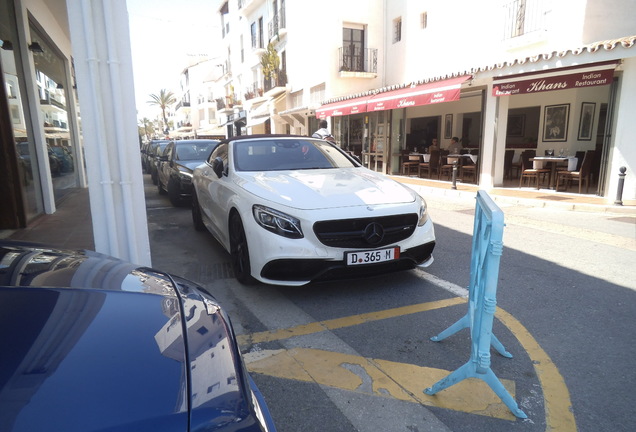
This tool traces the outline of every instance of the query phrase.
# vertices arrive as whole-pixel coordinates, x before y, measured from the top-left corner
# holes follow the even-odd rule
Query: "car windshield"
[[[357,167],[356,163],[343,152],[334,146],[326,142],[307,138],[290,139],[288,138],[282,139],[273,138],[269,139],[247,140],[234,142],[233,150],[234,166],[237,171],[267,171],[313,169],[350,168]]]
[[[208,141],[204,142],[189,142],[177,143],[176,146],[177,156],[178,160],[205,160],[209,155],[212,151],[214,147],[216,142],[212,141]]]

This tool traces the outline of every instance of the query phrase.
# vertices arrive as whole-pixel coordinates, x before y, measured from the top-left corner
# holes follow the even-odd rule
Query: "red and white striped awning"
[[[375,95],[351,99],[328,104],[323,106],[316,110],[316,117],[322,119],[331,116],[339,116],[360,113],[418,106],[459,100],[460,96],[461,84],[471,78],[471,74],[458,77],[381,93]]]
[[[328,104],[316,109],[316,117],[322,119],[332,116],[338,116],[362,113],[367,111],[367,101],[372,97],[370,96],[356,98]]]
[[[425,84],[378,94],[372,97],[367,104],[367,112],[402,108],[454,101],[459,100],[460,96],[461,85],[472,76],[469,75],[459,77]]]

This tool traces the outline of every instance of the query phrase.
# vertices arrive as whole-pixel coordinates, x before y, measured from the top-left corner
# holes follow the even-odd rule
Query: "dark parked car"
[[[51,148],[50,146],[47,146],[48,155],[50,170],[52,176],[57,176],[61,175],[62,171],[63,162],[62,161]]]
[[[67,148],[58,146],[50,146],[49,148],[55,155],[60,162],[61,168],[61,172],[66,173],[74,171],[74,164],[73,157],[71,153]]]
[[[142,167],[145,172],[149,174],[151,173],[151,168],[150,161],[156,150],[160,143],[165,143],[165,144],[169,143],[169,140],[151,140],[148,144],[144,146],[142,153]]]
[[[229,318],[214,298],[194,283],[154,269],[141,267],[90,251],[68,251],[0,240],[0,429],[4,432],[50,431],[81,432],[165,431],[274,432],[275,428],[263,398],[245,368]]]
[[[192,172],[196,167],[204,162],[220,141],[216,140],[194,139],[192,140],[184,140],[174,141],[168,144],[163,154],[159,159],[158,174],[158,190],[160,194],[167,192],[172,205],[177,206],[190,202],[192,194]]]
[[[151,176],[152,181],[155,186],[158,182],[158,169],[159,159],[163,154],[165,149],[170,141],[166,141],[164,142],[160,142],[155,146],[152,147],[148,159],[148,169]]]

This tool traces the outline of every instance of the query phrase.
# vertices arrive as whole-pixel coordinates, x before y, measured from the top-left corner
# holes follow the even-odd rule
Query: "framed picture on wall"
[[[525,115],[521,114],[522,115],[509,115],[507,123],[507,136],[512,137],[523,137],[525,129]]]
[[[581,112],[578,135],[578,140],[586,141],[590,141],[592,138],[592,129],[595,112],[595,103],[583,102],[581,108]]]
[[[562,104],[556,105],[545,106],[544,111],[543,141],[548,142],[553,142],[566,141],[567,138],[570,104]]]
[[[445,117],[444,138],[449,140],[452,136],[452,119],[453,115],[451,114],[446,114]]]

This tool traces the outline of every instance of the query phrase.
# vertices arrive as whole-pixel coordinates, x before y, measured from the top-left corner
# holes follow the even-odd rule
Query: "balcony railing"
[[[539,32],[545,30],[546,18],[546,11],[544,5],[544,0],[513,0],[504,4],[504,32],[503,39],[505,40],[532,33]]]
[[[265,92],[277,87],[283,87],[287,85],[287,80],[286,71],[282,70],[279,70],[276,75],[276,76],[269,79],[264,79],[264,83],[263,88]]]
[[[255,82],[250,86],[246,89],[245,95],[245,100],[249,100],[257,97],[261,97],[263,94],[263,88],[258,85],[259,84]]]
[[[191,105],[189,101],[179,101],[175,106],[174,110],[177,111],[182,108],[189,108]]]
[[[340,61],[339,68],[341,72],[347,71],[348,72],[358,72],[377,73],[377,49],[369,48],[365,49],[361,49],[354,46],[347,46],[339,48],[339,57]]]
[[[270,41],[274,37],[279,35],[280,29],[286,28],[285,8],[285,4],[283,0],[281,4],[281,7],[276,13],[268,25],[268,34]]]

